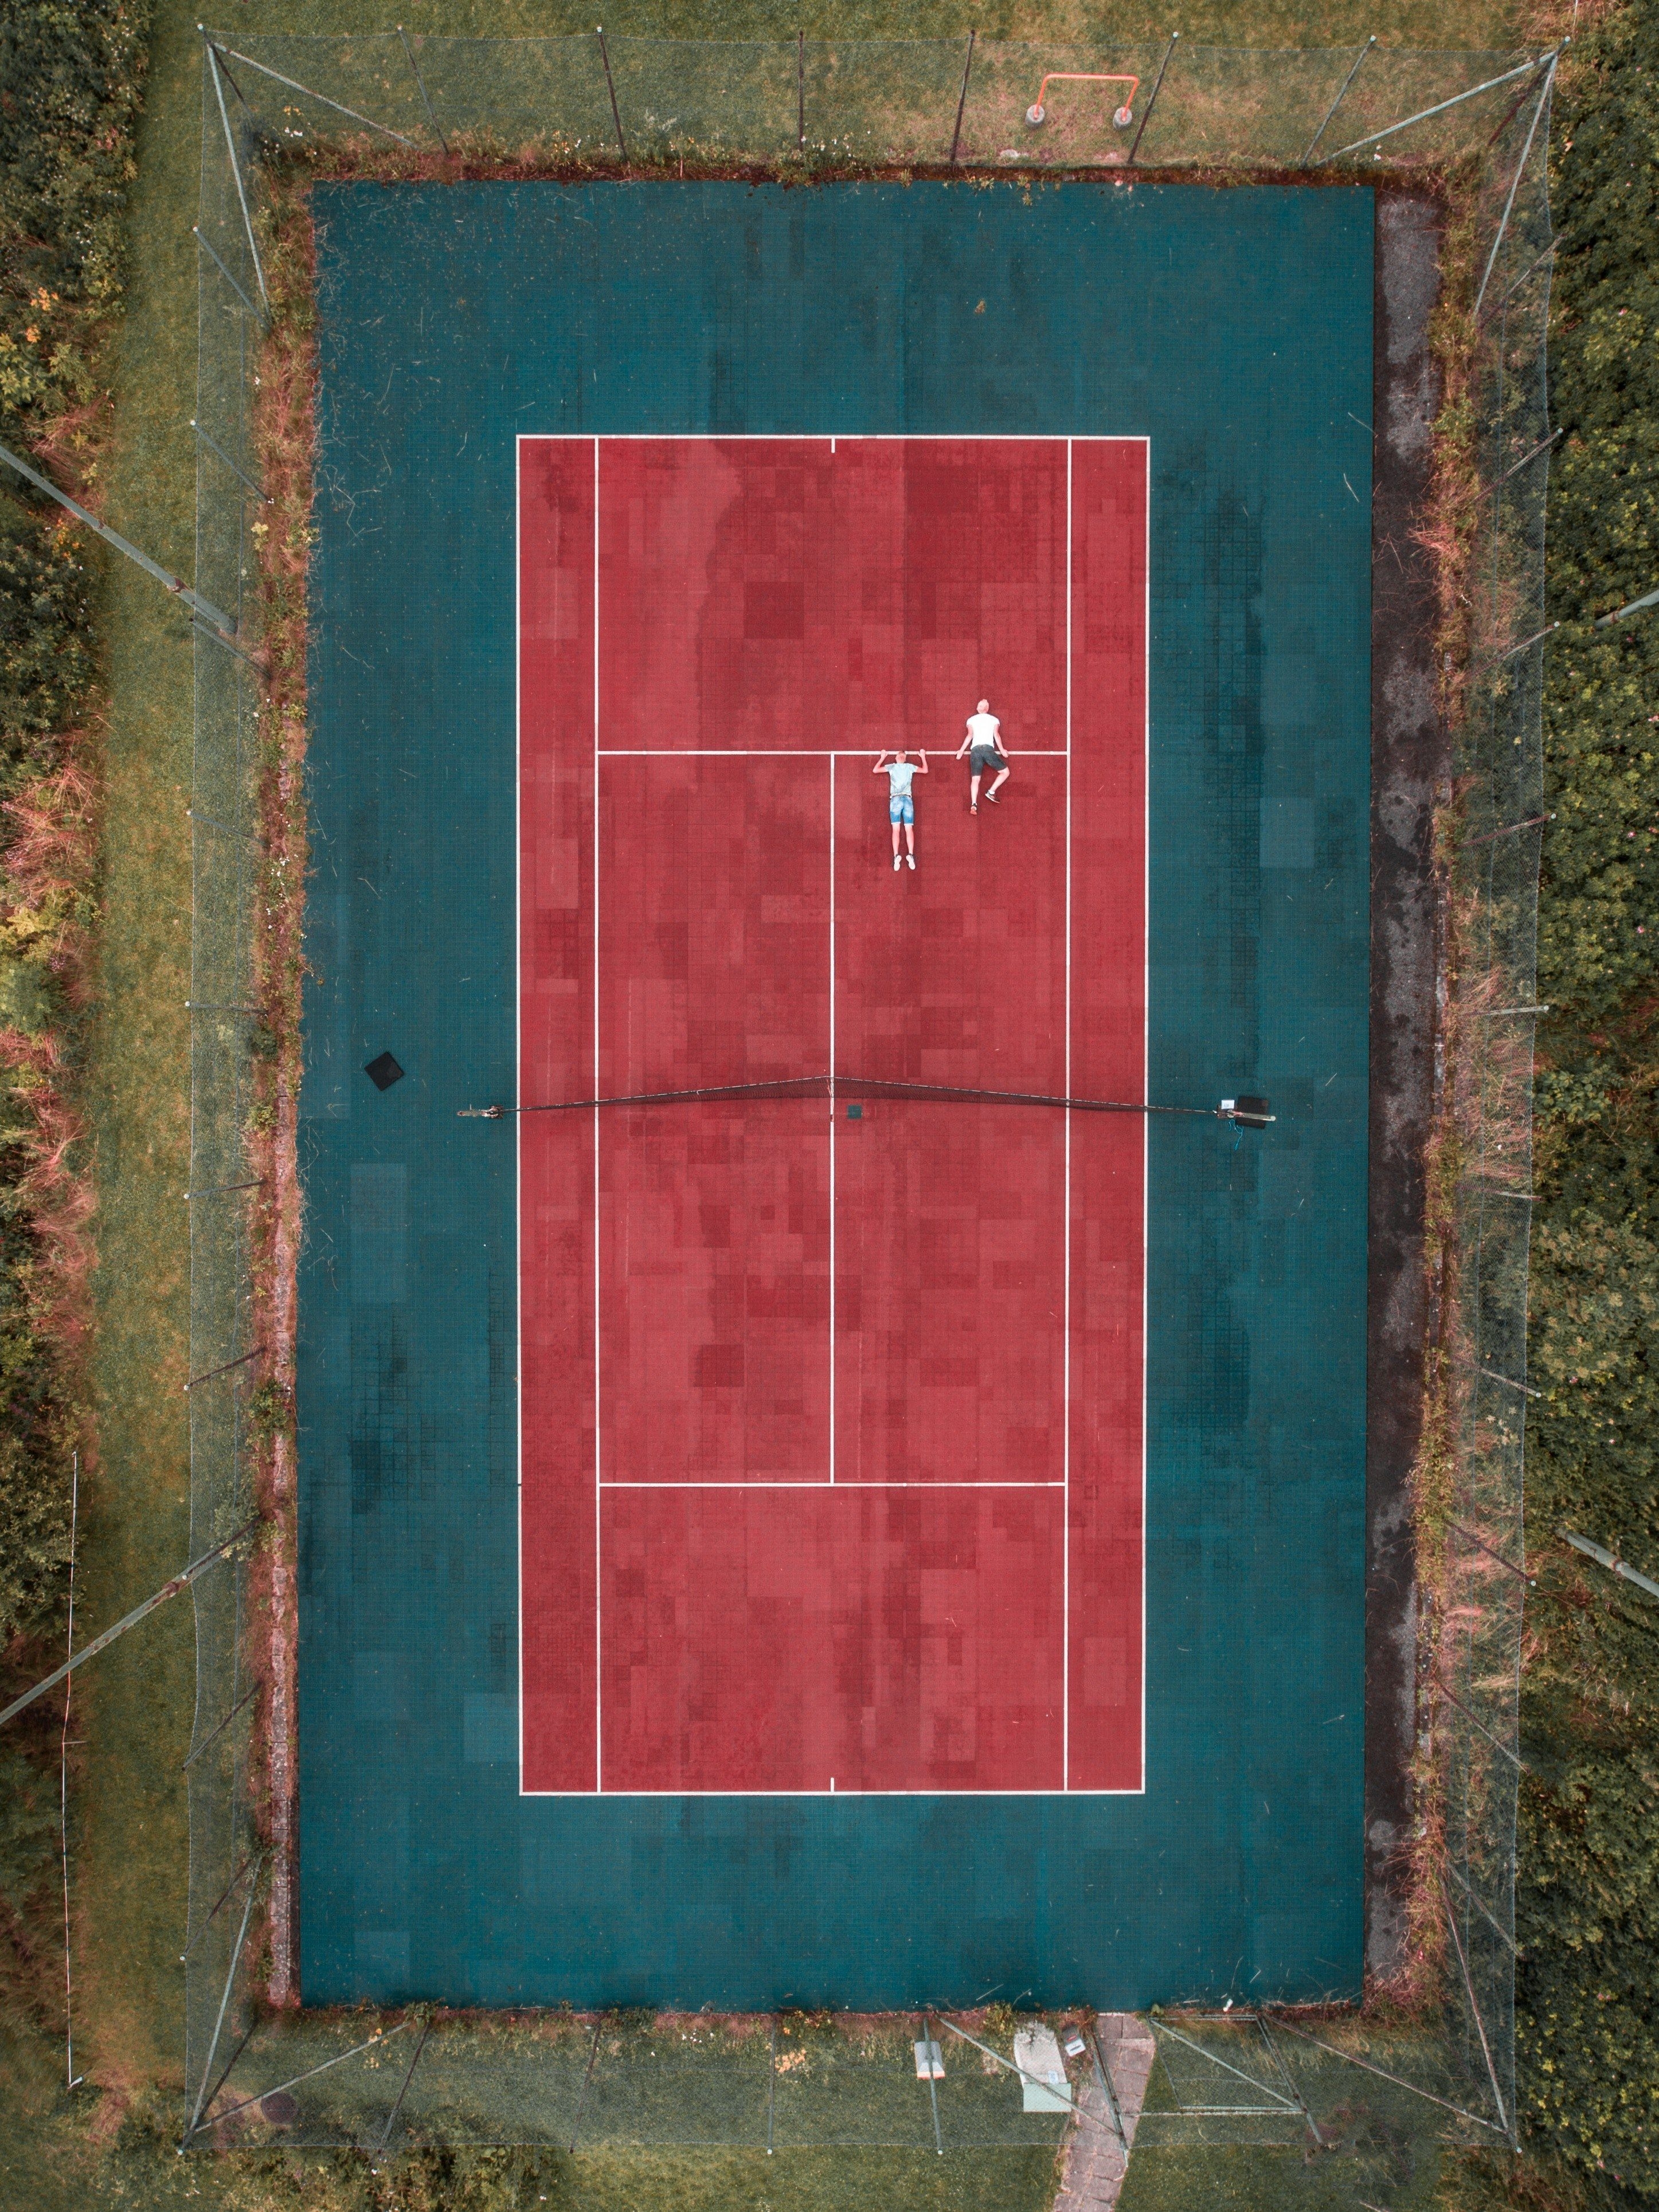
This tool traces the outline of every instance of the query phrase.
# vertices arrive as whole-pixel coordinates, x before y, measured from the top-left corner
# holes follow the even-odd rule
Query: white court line
[[[514,966],[514,1064],[519,1097],[524,1097],[522,932],[524,881],[523,854],[522,693],[522,525],[523,509],[521,443],[515,441],[514,556],[515,763],[514,826],[515,907]],[[523,1499],[526,1419],[521,1382],[518,1385],[516,1435],[517,1511],[515,1520],[517,1607],[518,1783],[522,1792],[525,1766],[524,1561]],[[524,1319],[527,1303],[523,1197],[523,1116],[519,1116],[514,1132],[515,1224],[517,1261],[515,1333],[515,1378],[524,1376]]]
[[[830,752],[829,896],[829,1067],[832,1071],[830,1084],[829,1212],[829,1364],[828,1451],[829,1480],[832,1486],[836,1480],[836,1146],[835,1084],[833,1072],[836,1066],[836,752]]]
[[[596,1713],[595,1791],[603,1792],[603,1696],[604,1651],[602,1626],[603,1581],[601,1499],[602,1475],[600,1398],[601,1322],[600,1155],[600,1111],[595,1107],[593,1119],[594,1309],[594,1418],[595,1710]],[[599,731],[600,722],[600,439],[594,438],[593,490],[593,763],[592,783],[593,859],[593,1085],[595,1097],[601,1094],[600,1054],[599,872],[600,854]]]
[[[921,1491],[1059,1490],[1065,1488],[1063,1482],[994,1480],[982,1481],[839,1481],[814,1479],[805,1480],[698,1480],[649,1481],[610,1479],[601,1484],[602,1489],[685,1491],[695,1490],[772,1490],[799,1491],[835,1487],[878,1490],[913,1489]]]
[[[1071,1244],[1072,1194],[1072,1112],[1068,1106],[1064,1115],[1065,1144],[1063,1240],[1062,1409],[1062,1470],[1066,1499],[1062,1534],[1062,1659],[1061,1753],[1062,1790],[1069,1790],[1070,1644],[1069,1579],[1072,1286]],[[1072,785],[1073,611],[1074,548],[1073,519],[1073,445],[1066,442],[1066,817],[1064,1097],[1072,1097],[1072,951],[1073,864]]]
[[[872,758],[872,748],[720,748],[685,746],[657,748],[601,748],[599,757],[688,757],[835,758],[848,757],[866,760]],[[1009,760],[1029,758],[1067,758],[1066,749],[1020,748],[1008,755]],[[902,749],[910,751],[936,750],[942,757],[948,752],[954,764],[954,749],[947,744],[936,748],[912,744]]]
[[[600,1157],[599,1114],[594,1114],[595,1563],[596,1563],[595,1651],[596,1652],[596,1784],[592,1790],[531,1791],[524,1795],[588,1796],[599,1793],[646,1796],[682,1795],[752,1796],[810,1796],[830,1794],[823,1790],[668,1790],[660,1791],[605,1792],[602,1776],[602,1663],[604,1649],[600,1613],[602,1599],[599,1493],[605,1488],[733,1487],[817,1488],[833,1486],[833,1459],[831,1463],[831,1482],[775,1484],[627,1484],[603,1480],[599,1422],[600,1371],[599,1267],[601,1238],[599,1220]],[[599,763],[602,757],[842,757],[868,759],[872,748],[600,748],[599,659],[600,659],[599,613],[600,612],[599,543],[600,439],[594,438],[593,645],[594,746],[593,805],[594,841],[594,1085],[596,1093],[600,1088],[599,1004],[599,843],[600,843]],[[1073,574],[1072,542],[1072,451],[1075,441],[1067,440],[1066,747],[1021,749],[1013,757],[1066,760],[1067,817],[1066,1063],[1067,1095],[1071,1092],[1071,943],[1072,935],[1071,703],[1073,672],[1071,652]],[[1143,1141],[1143,1372],[1142,1372],[1142,1543],[1141,1543],[1141,1583],[1142,1583],[1141,1727],[1140,1729],[1141,1781],[1136,1787],[1073,1792],[1090,1796],[1141,1795],[1145,1789],[1146,1708],[1147,1692],[1146,1664],[1147,1553],[1146,1545],[1146,1401],[1148,1384],[1146,1357],[1146,1309],[1150,1286],[1146,1268],[1146,1200],[1149,1196],[1150,1147]],[[1064,1362],[1066,1370],[1063,1434],[1064,1434],[1064,1480],[1059,1483],[855,1483],[843,1486],[864,1488],[951,1489],[1069,1489],[1070,1348],[1071,1115],[1066,1115],[1066,1220],[1065,1221],[1066,1316]],[[1146,470],[1147,513],[1146,517],[1146,563],[1144,580],[1143,657],[1146,686],[1143,758],[1146,767],[1146,833],[1150,828],[1150,468]],[[939,1790],[867,1790],[860,1795],[935,1796],[946,1793],[979,1796],[1053,1796],[1053,1790],[976,1790],[965,1792],[940,1791]],[[990,442],[1042,444],[1060,442],[1057,439],[1010,439],[1002,434],[974,434],[969,437],[940,433],[938,443],[975,443],[979,436]],[[1150,1045],[1150,932],[1144,929],[1144,1054]],[[1144,846],[1144,912],[1150,918],[1150,834],[1145,835]],[[1069,1510],[1066,1517],[1066,1662],[1069,1664]],[[746,434],[728,442],[784,442],[766,434]],[[661,442],[654,433],[622,438],[617,442]],[[1088,443],[1150,443],[1145,439],[1094,439]],[[567,442],[557,435],[516,441],[521,446],[525,441],[550,443]],[[1069,1726],[1069,1693],[1064,1698],[1062,1727]],[[892,434],[892,442],[908,438],[912,443],[923,441],[911,434]],[[953,751],[949,743],[931,748],[944,757]],[[831,1420],[834,1411],[833,1354],[831,1369]],[[831,1275],[831,1313],[833,1331],[834,1264]],[[1061,1790],[1070,1791],[1068,1766]],[[522,1686],[523,1637],[520,1639],[520,1674]],[[831,990],[831,1022],[833,1030],[834,995]],[[823,442],[797,438],[792,442]],[[831,841],[835,840],[832,804]],[[831,1211],[831,1238],[834,1233],[834,1212]],[[520,1731],[522,1735],[522,1695],[520,1699]],[[884,439],[872,439],[868,442],[883,442]],[[721,442],[711,435],[709,442]]]

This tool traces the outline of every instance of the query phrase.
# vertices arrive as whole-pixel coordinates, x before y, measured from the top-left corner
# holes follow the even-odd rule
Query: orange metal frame
[[[1047,109],[1046,95],[1049,86],[1056,82],[1071,82],[1129,85],[1129,98],[1120,106],[1131,107],[1140,81],[1138,76],[1074,72],[1054,72],[1045,76],[1041,82],[1036,102],[1027,112],[1027,121],[1046,119]]]

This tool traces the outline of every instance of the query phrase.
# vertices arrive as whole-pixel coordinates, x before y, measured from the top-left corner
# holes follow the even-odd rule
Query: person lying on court
[[[913,871],[915,866],[912,780],[916,774],[929,772],[925,748],[919,752],[919,765],[908,762],[904,748],[893,752],[890,763],[885,748],[879,755],[872,773],[886,773],[890,781],[890,821],[892,826],[893,868],[897,871],[901,866],[901,827],[908,846],[908,864]]]
[[[1010,773],[1010,766],[1002,739],[999,719],[990,714],[988,699],[979,700],[976,712],[967,718],[967,733],[956,756],[958,760],[971,749],[970,769],[970,811],[977,814],[981,778],[988,773],[995,777],[986,794],[988,801],[995,803],[997,792]]]

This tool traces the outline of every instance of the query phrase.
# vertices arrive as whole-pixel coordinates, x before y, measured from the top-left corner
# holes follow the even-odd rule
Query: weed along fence
[[[654,177],[738,173],[795,179],[916,173],[1255,176],[1279,182],[1443,179],[1474,224],[1468,303],[1474,332],[1480,480],[1468,507],[1476,601],[1466,652],[1447,674],[1456,794],[1443,815],[1451,978],[1440,1036],[1443,1113],[1431,1201],[1444,1251],[1426,1502],[1431,1544],[1419,1718],[1432,1743],[1439,2006],[1434,2034],[1383,2042],[1354,2027],[1244,2019],[1164,2023],[1140,2142],[1291,2140],[1371,2081],[1487,2141],[1514,2136],[1513,1902],[1520,1637],[1530,1087],[1540,780],[1543,514],[1548,446],[1543,362],[1551,246],[1545,167],[1553,58],[1389,51],[1241,52],[1168,42],[1109,49],[960,41],[708,44],[601,37],[497,42],[392,34],[347,40],[207,34],[203,49],[196,592],[223,621],[196,627],[191,1364],[192,1558],[234,1534],[257,1510],[254,1461],[272,1410],[250,1277],[250,1200],[272,1132],[253,1109],[258,1054],[270,1045],[255,952],[269,732],[257,559],[265,504],[256,443],[273,181],[284,175]],[[889,2144],[925,2150],[1053,2145],[1070,2124],[1118,2125],[1110,2069],[1085,2035],[1044,2106],[1016,2051],[1014,2015],[725,2021],[544,2014],[313,2014],[283,2007],[293,1911],[290,1723],[268,1685],[270,1616],[250,1563],[195,1581],[199,1671],[191,1783],[185,2142],[338,2142],[380,2151],[422,2143]]]

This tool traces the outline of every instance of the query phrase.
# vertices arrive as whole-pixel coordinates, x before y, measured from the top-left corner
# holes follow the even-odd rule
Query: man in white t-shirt
[[[915,868],[914,823],[915,814],[911,785],[915,774],[929,772],[925,749],[919,751],[919,765],[908,762],[905,750],[901,749],[891,755],[884,749],[878,757],[873,773],[885,773],[890,780],[890,821],[892,826],[893,868],[898,871],[905,857],[911,870]],[[908,844],[908,854],[901,855],[901,830]]]
[[[982,775],[992,774],[994,779],[985,795],[988,802],[995,802],[998,791],[1011,770],[1001,737],[1000,720],[989,713],[988,700],[981,699],[976,712],[967,718],[967,733],[956,757],[960,760],[965,753],[970,753],[970,811],[977,814]]]

